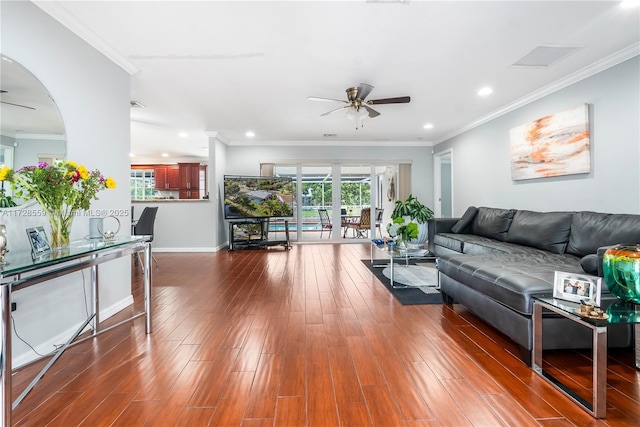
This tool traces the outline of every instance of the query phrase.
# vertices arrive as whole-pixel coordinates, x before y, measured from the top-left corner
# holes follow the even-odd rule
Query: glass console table
[[[73,242],[66,248],[49,252],[37,258],[32,258],[30,251],[9,251],[5,257],[6,264],[0,266],[0,317],[2,323],[0,329],[0,392],[2,396],[2,413],[0,419],[0,426],[11,426],[11,413],[67,348],[71,345],[83,341],[76,339],[88,325],[93,333],[87,339],[141,316],[146,316],[146,334],[152,333],[151,314],[151,261],[152,257],[150,240],[151,236],[125,236],[107,242],[100,240],[85,240]],[[12,403],[12,361],[11,292],[44,283],[49,280],[89,268],[91,270],[92,307],[88,317],[67,342],[56,351],[45,366],[17,398]],[[99,284],[98,265],[119,258],[144,251],[144,311],[107,328],[100,329]]]
[[[601,307],[607,315],[607,319],[598,319],[581,316],[579,310],[580,304],[549,297],[535,297],[533,309],[533,335],[532,368],[548,382],[563,393],[596,418],[606,418],[607,358],[607,328],[611,325],[635,324],[635,366],[640,369],[640,305],[623,302],[612,296],[608,297],[602,297]],[[593,366],[593,396],[590,403],[543,369],[542,352],[542,316],[543,310],[551,311],[580,324],[592,330],[593,344],[592,362]]]

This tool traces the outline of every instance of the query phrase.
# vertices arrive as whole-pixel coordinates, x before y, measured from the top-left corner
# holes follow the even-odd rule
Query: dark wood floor
[[[596,420],[553,389],[518,359],[516,346],[458,305],[400,305],[360,261],[369,257],[368,245],[298,245],[289,251],[280,248],[199,254],[157,254],[160,266],[154,273],[154,333],[146,337],[142,317],[68,350],[14,412],[13,424],[23,426],[370,426],[640,426],[640,373],[634,368],[631,349],[609,352],[607,420]],[[563,370],[568,381],[588,395],[591,386],[590,361],[585,353],[558,352],[549,355],[550,367]],[[14,397],[24,387],[37,367],[37,363],[14,374]],[[140,306],[140,272],[134,269],[136,308]]]

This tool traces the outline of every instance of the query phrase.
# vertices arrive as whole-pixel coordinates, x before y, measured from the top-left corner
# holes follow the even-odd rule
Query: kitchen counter
[[[208,202],[211,200],[209,199],[147,199],[143,200],[131,200],[131,203],[155,203],[176,202]]]

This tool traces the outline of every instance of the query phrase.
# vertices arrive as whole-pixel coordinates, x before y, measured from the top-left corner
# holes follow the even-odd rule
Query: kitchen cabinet
[[[179,199],[201,199],[206,193],[206,166],[199,163],[178,163],[180,180]]]
[[[179,167],[168,165],[154,165],[154,171],[155,189],[160,190],[179,190],[181,187],[181,179]]]

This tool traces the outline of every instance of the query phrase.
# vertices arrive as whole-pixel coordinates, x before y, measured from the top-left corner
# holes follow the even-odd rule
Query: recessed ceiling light
[[[162,153],[161,156],[164,157],[169,157],[169,154],[167,153]]]
[[[252,131],[247,131],[245,135],[248,137],[254,137],[255,135],[256,134]]]
[[[429,123],[428,123],[424,125],[424,129],[431,129],[435,126],[433,124]]]
[[[483,87],[476,93],[480,96],[486,96],[492,93],[494,91],[489,87]]]
[[[626,8],[630,8],[637,7],[640,5],[640,1],[636,0],[625,0],[620,3],[621,7]]]
[[[189,136],[188,133],[184,132],[180,132],[179,135],[179,137],[183,138],[187,138]]]
[[[131,152],[130,154],[129,152],[129,157],[133,158],[134,156],[135,158],[135,154]]]

